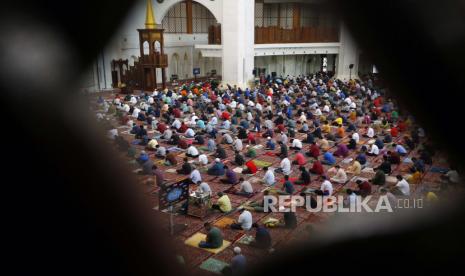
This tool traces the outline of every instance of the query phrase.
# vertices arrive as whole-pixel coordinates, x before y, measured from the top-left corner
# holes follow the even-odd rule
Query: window
[[[192,10],[193,16],[192,14],[193,26],[193,33],[208,33],[208,30],[209,26],[214,25],[217,23],[216,19],[210,11],[202,5],[194,2],[193,5]]]
[[[187,5],[184,1],[175,5],[169,10],[165,16],[162,21],[162,27],[166,33],[187,33]],[[208,33],[208,28],[212,25],[218,24],[217,23],[216,19],[213,15],[209,10],[199,3],[193,2],[192,5],[192,29],[193,33]]]
[[[168,12],[165,16],[162,21],[162,28],[166,30],[164,31],[167,33],[186,33],[187,31],[187,24],[186,7],[186,3],[182,2],[173,6]]]

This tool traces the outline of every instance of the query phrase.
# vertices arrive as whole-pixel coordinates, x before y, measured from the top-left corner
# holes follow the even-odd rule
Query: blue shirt
[[[326,152],[324,155],[324,160],[328,162],[329,164],[333,164],[337,161],[336,160],[332,153],[330,152]]]
[[[402,146],[401,145],[397,145],[396,147],[396,151],[400,154],[405,154],[407,153],[406,149]]]
[[[366,164],[366,156],[363,154],[359,154],[356,159],[358,161],[360,161],[358,162],[362,165]]]
[[[286,193],[291,194],[295,193],[294,192],[294,188],[293,184],[289,181],[286,181],[284,184],[284,186]]]
[[[275,145],[272,140],[269,140],[266,144],[266,148],[268,148],[272,150],[276,149],[275,148]]]
[[[231,260],[231,269],[232,275],[241,275],[244,273],[246,266],[247,261],[246,260],[245,256],[241,254],[234,256]]]

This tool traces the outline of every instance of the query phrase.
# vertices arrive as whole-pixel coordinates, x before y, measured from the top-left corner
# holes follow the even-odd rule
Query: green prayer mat
[[[202,146],[198,148],[200,149],[198,150],[204,151],[208,151],[208,147]]]
[[[238,243],[249,245],[253,240],[254,242],[254,237],[250,235],[245,235],[241,237],[238,241]]]
[[[257,167],[263,168],[264,167],[268,167],[272,165],[272,163],[270,162],[259,160],[253,160],[253,161]]]
[[[211,257],[205,261],[199,266],[200,268],[214,273],[221,274],[221,272],[228,264],[226,263]]]

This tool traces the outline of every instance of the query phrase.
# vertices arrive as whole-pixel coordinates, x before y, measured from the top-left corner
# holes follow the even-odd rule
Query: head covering
[[[220,160],[221,159],[217,158],[216,157],[215,162],[220,162]]]
[[[241,252],[241,248],[239,247],[234,247],[233,251],[234,251],[235,254],[240,254]]]

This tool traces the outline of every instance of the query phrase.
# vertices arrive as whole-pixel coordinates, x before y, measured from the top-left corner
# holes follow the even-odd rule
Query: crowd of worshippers
[[[401,113],[393,100],[387,97],[384,89],[377,88],[372,79],[343,81],[331,79],[324,75],[287,77],[282,83],[270,82],[251,89],[232,87],[211,89],[208,83],[175,89],[156,90],[151,93],[144,92],[137,95],[116,96],[109,101],[99,99],[105,114],[114,114],[120,124],[130,127],[130,132],[145,149],[138,156],[134,145],[119,134],[117,126],[107,123],[108,137],[113,139],[120,150],[125,151],[141,165],[142,174],[153,175],[158,186],[166,185],[163,170],[153,162],[158,158],[167,166],[178,166],[178,148],[185,153],[185,159],[176,173],[186,175],[199,192],[213,194],[209,184],[203,181],[201,171],[220,178],[221,183],[235,185],[237,194],[250,195],[256,192],[246,178],[260,170],[252,160],[258,156],[255,145],[262,144],[264,151],[269,152],[281,160],[277,168],[263,166],[264,176],[259,179],[263,185],[274,187],[278,194],[296,194],[295,185],[307,185],[316,180],[321,182],[321,188],[315,192],[315,196],[333,195],[333,183],[345,184],[354,176],[360,175],[364,168],[374,168],[374,178],[357,181],[358,190],[347,189],[347,200],[352,201],[355,195],[367,196],[375,191],[393,197],[410,195],[410,186],[420,182],[427,166],[432,165],[437,149],[425,136],[425,131],[415,123],[412,117]],[[235,229],[250,229],[252,225],[252,212],[263,212],[263,201],[256,201],[245,207],[236,224],[230,226]],[[219,191],[217,200],[211,207],[223,213],[232,212],[231,203],[226,193]],[[392,175],[397,180],[390,184],[386,180],[401,162],[410,164],[408,177],[398,174]],[[443,173],[444,183],[454,184],[459,182],[459,174],[453,167]],[[347,168],[343,168],[336,158],[347,158],[351,153],[355,153],[355,157]],[[225,164],[224,159],[228,157],[226,149],[233,149],[234,155],[233,160]],[[290,181],[293,164],[300,175],[296,181]],[[375,167],[370,162],[378,157],[383,161]],[[284,185],[277,184],[277,173],[284,179]],[[290,225],[295,224],[293,216],[284,219]],[[242,167],[241,173],[236,172],[235,167]],[[154,152],[154,157],[149,157],[149,152]],[[100,120],[106,115],[98,114]],[[361,143],[362,138],[369,142]],[[148,130],[154,131],[150,136]]]

